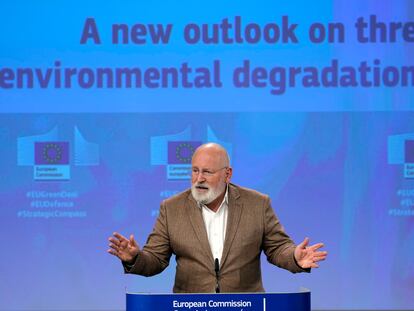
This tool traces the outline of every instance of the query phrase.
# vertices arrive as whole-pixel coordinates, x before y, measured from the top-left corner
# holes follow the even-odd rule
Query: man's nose
[[[206,180],[204,176],[201,171],[200,171],[197,176],[196,179],[197,182],[204,182]]]

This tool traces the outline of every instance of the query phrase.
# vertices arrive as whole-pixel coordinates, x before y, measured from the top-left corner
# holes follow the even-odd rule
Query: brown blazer
[[[220,275],[219,280],[221,292],[263,292],[260,262],[260,255],[263,250],[269,262],[294,273],[307,271],[298,266],[294,258],[295,245],[287,235],[271,207],[269,197],[256,191],[230,184],[228,196],[228,219],[224,246],[220,266]],[[216,280],[213,256],[211,252],[201,210],[192,196],[190,190],[187,190],[162,202],[159,215],[152,233],[148,237],[147,243],[139,253],[133,265],[129,267],[124,265],[125,272],[147,276],[151,276],[161,272],[168,266],[171,255],[175,254],[177,263],[175,281],[173,292],[180,293],[194,293],[215,292]]]

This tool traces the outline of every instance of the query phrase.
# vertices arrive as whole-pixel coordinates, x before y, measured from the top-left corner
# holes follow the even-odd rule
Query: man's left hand
[[[296,246],[294,253],[295,258],[299,266],[304,269],[311,268],[319,268],[318,262],[326,259],[327,255],[327,251],[317,251],[325,245],[322,243],[318,243],[308,247],[309,242],[309,238],[305,238],[303,242]]]

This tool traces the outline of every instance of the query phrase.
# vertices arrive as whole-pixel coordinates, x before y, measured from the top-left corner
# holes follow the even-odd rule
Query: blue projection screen
[[[124,274],[120,261],[106,253],[107,239],[115,230],[129,236],[132,232],[142,247],[152,229],[161,201],[189,187],[189,146],[207,142],[221,143],[229,152],[234,173],[232,182],[269,194],[275,211],[292,239],[299,243],[308,235],[312,242],[324,242],[329,255],[327,260],[309,274],[293,274],[270,265],[262,258],[264,286],[268,292],[296,290],[303,286],[312,290],[312,309],[339,310],[414,309],[414,107],[412,103],[414,80],[414,7],[411,1],[291,1],[227,2],[147,1],[99,2],[74,0],[70,2],[40,1],[5,2],[0,4],[2,27],[0,34],[0,201],[1,209],[0,310],[121,310],[125,308],[125,291],[171,293],[175,271],[174,258],[163,274],[150,278]],[[170,153],[181,145],[182,158],[173,160]]]

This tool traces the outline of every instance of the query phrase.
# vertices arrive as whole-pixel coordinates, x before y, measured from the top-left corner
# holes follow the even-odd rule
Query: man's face
[[[204,204],[208,204],[210,203],[224,192],[226,188],[226,183],[229,182],[230,178],[229,168],[225,167],[223,160],[214,150],[199,150],[194,156],[192,162],[192,185],[191,189],[193,197],[196,201]]]

